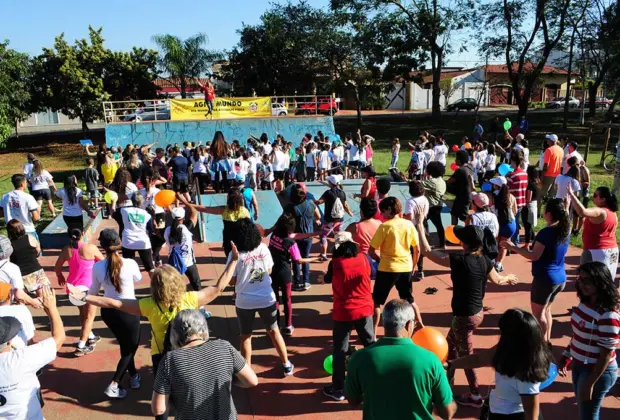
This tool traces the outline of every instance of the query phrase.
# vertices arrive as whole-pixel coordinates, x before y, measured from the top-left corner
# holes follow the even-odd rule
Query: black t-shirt
[[[189,162],[186,157],[181,155],[177,155],[169,160],[168,165],[172,170],[173,178],[179,180],[188,180],[188,170]]]
[[[456,170],[452,176],[455,181],[452,187],[452,189],[456,197],[455,199],[459,201],[469,201],[471,198],[471,184],[468,177],[473,177],[473,167],[469,163],[460,167]]]
[[[344,207],[346,200],[346,194],[340,188],[336,187],[328,190],[321,196],[321,200],[324,200],[325,206],[324,218],[326,223],[333,222],[340,222],[344,220],[343,218],[334,218],[331,216],[333,207],[338,197]]]
[[[526,191],[531,191],[532,193],[531,202],[537,201],[539,194],[540,190],[536,182],[529,182],[527,187]]]
[[[286,237],[283,238],[272,234],[270,238],[269,248],[274,264],[272,270],[271,277],[274,284],[287,284],[292,281],[291,268],[291,262],[293,253],[299,254],[296,243],[293,239]]]
[[[86,168],[85,173],[85,178],[86,190],[89,191],[96,191],[98,188],[98,182],[99,176],[97,170],[93,168]]]
[[[234,375],[243,369],[246,362],[237,350],[228,342],[224,340],[213,340],[194,347],[180,349],[168,352],[161,361],[157,373],[153,389],[157,393],[170,396],[170,401],[176,410],[175,419],[236,419],[237,415],[231,392],[231,388]],[[205,362],[208,366],[208,372],[205,374]]]
[[[471,316],[480,312],[483,308],[483,303],[488,275],[493,268],[493,264],[486,256],[471,254],[449,254],[450,261],[451,277],[453,285],[453,295],[451,303],[452,311],[454,316]]]

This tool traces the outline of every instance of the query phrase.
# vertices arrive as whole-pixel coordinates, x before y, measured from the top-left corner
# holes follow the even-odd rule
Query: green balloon
[[[333,373],[333,364],[332,366],[333,361],[333,357],[334,356],[330,355],[326,357],[323,363],[324,370],[330,375],[334,374]]]
[[[503,125],[503,126],[505,130],[506,131],[510,130],[510,129],[512,125],[510,121],[505,121]]]

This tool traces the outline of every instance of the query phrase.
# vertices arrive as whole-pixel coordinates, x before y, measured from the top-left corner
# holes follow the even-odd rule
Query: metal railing
[[[105,124],[136,122],[161,121],[170,121],[170,99],[153,99],[129,101],[102,101]],[[328,95],[293,95],[291,96],[271,96],[271,117],[279,117],[293,115],[334,115],[340,110],[341,99]],[[221,97],[216,97],[215,102]]]

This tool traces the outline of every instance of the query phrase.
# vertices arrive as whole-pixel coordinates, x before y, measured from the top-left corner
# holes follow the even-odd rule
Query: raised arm
[[[92,157],[94,157],[98,155],[98,153],[97,152],[93,152],[89,149],[91,145],[85,145],[85,149],[87,156]]]
[[[568,193],[574,209],[576,213],[579,217],[585,217],[591,220],[593,223],[598,224],[605,222],[606,212],[602,208],[596,207],[590,208],[586,208],[570,188]]]
[[[239,255],[236,245],[231,240],[231,260],[227,265],[224,271],[218,280],[215,286],[212,286],[205,288],[198,292],[198,303],[200,307],[212,301],[223,292],[230,282],[233,277],[236,268]]]

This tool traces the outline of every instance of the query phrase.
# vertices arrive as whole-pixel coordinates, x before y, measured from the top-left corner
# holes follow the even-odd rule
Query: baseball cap
[[[185,217],[185,209],[181,207],[177,207],[173,209],[172,209],[171,213],[173,218],[176,219],[184,219]]]
[[[120,238],[118,233],[116,230],[108,228],[101,231],[99,236],[99,240],[101,247],[105,248],[111,245],[120,245]]]
[[[0,282],[0,302],[4,302],[8,300],[10,298],[12,289],[12,285],[9,283]]]
[[[19,332],[21,328],[21,324],[20,321],[13,317],[0,317],[0,344],[6,344],[16,336]]]
[[[501,176],[497,176],[499,177],[492,178],[489,182],[494,185],[501,187],[505,185],[507,185],[507,181],[505,177]]]
[[[521,133],[519,133],[518,135],[517,133],[516,140],[520,140],[519,141],[524,139],[525,138],[523,134]]]
[[[307,188],[306,184],[302,182],[298,182],[297,185],[299,185],[302,190],[306,193],[307,193]]]
[[[557,142],[559,140],[557,135],[555,134],[547,134],[545,137],[545,138],[554,142]]]
[[[351,233],[346,231],[339,231],[341,232],[336,232],[334,236],[335,242],[335,248],[337,248],[342,244],[346,242],[351,242],[356,244],[358,243],[353,240]]]
[[[466,245],[471,249],[477,249],[483,246],[484,231],[479,226],[469,225],[466,226],[454,226],[454,232],[455,236],[459,239],[459,241]]]
[[[476,206],[480,208],[483,207],[489,206],[489,199],[487,195],[483,193],[477,193],[475,192],[471,194],[471,197]]]
[[[4,235],[0,235],[0,260],[2,260],[9,259],[13,252],[13,248],[11,242],[8,237]]]
[[[342,179],[342,176],[338,175],[330,175],[327,177],[327,181],[332,184],[335,185],[339,185]]]
[[[245,183],[245,178],[242,173],[237,173],[235,176],[235,182],[238,183]]]

